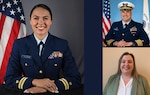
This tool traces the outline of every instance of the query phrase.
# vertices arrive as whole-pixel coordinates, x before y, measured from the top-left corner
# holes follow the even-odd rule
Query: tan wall
[[[122,54],[123,53],[127,51],[128,52],[133,53],[134,57],[135,55],[135,60],[138,73],[141,74],[146,77],[150,85],[150,48],[139,48],[141,47],[135,48],[116,48],[104,47],[103,50],[103,54],[102,52],[103,56],[102,55],[103,62],[102,60],[103,66],[103,90],[105,86],[108,80],[108,79],[111,75],[116,73],[117,71],[118,65],[118,61],[120,57]]]

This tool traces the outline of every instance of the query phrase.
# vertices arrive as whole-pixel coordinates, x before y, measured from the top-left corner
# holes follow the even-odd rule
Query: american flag
[[[14,42],[15,39],[26,36],[26,32],[25,19],[22,5],[20,0],[0,0],[0,84],[3,84],[4,82],[4,76],[5,76],[8,63],[8,62],[12,48],[12,46]]]
[[[104,41],[105,37],[109,30],[111,26],[110,13],[110,0],[104,0],[103,8],[103,12],[102,23],[102,32],[103,39]]]

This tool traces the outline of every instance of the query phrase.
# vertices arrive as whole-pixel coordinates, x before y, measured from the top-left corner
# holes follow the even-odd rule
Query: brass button
[[[42,70],[38,70],[40,71],[38,72],[42,74],[44,72]]]
[[[16,83],[19,83],[19,80],[16,80]]]
[[[58,66],[59,65],[55,63],[54,66]]]
[[[69,82],[69,85],[72,85],[72,82]]]
[[[122,33],[122,36],[124,36],[124,33]]]
[[[26,64],[25,62],[25,66],[28,66],[27,62]]]

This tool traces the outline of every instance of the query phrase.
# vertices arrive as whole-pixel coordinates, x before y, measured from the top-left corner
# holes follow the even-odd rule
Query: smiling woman
[[[37,38],[41,40],[47,35],[50,28],[52,24],[52,14],[51,10],[43,5],[39,5],[35,6],[31,11],[30,18],[30,23],[35,35],[36,35]],[[41,6],[43,7],[40,7]]]
[[[146,78],[138,73],[137,72],[135,60],[135,58],[133,54],[128,52],[124,52],[120,57],[118,62],[118,66],[117,73],[113,75],[110,76],[107,83],[106,84],[104,90],[103,95],[139,95],[137,94],[142,95],[149,95],[150,93],[149,88],[150,90],[150,87]],[[123,94],[124,93],[126,94]]]
[[[59,38],[53,35],[49,32],[51,24],[52,24],[52,15],[51,10],[47,5],[43,4],[36,4],[31,11],[30,18],[30,23],[33,30],[33,34],[26,36],[26,37],[15,40],[9,61],[5,79],[6,86],[10,88],[16,88],[24,90],[24,93],[46,93],[44,92],[58,93],[61,91],[68,90],[80,87],[81,85],[81,77],[79,72],[75,61],[71,51],[68,45],[68,41],[61,38]]]

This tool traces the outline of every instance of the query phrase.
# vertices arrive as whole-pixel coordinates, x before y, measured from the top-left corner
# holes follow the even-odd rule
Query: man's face
[[[131,10],[127,10],[123,9],[125,10],[121,10],[121,16],[123,21],[126,22],[130,21],[131,19],[132,14]]]

